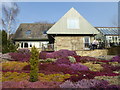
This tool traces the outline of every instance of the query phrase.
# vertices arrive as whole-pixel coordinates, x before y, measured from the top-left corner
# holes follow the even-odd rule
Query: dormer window
[[[30,35],[31,34],[31,30],[27,30],[26,33],[26,35]]]
[[[46,35],[47,34],[47,30],[43,31],[43,34]]]
[[[67,28],[70,29],[79,29],[79,18],[68,18],[67,21]]]

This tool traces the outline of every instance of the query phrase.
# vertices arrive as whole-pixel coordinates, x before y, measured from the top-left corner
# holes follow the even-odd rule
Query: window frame
[[[90,36],[85,36],[83,38],[83,48],[87,50],[91,48],[85,46],[85,44],[88,44],[90,45],[91,41],[90,40]],[[86,37],[87,37],[89,41],[86,43],[85,40]]]

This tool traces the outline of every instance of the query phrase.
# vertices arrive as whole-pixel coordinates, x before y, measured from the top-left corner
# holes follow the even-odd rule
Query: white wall
[[[16,44],[19,44],[19,47],[17,48],[25,48],[25,43],[28,43],[28,48],[32,48],[30,46],[31,44],[33,48],[34,45],[36,48],[42,48],[42,44],[48,44],[50,42],[48,41],[19,41],[21,42],[16,42]],[[23,42],[23,47],[21,45]]]

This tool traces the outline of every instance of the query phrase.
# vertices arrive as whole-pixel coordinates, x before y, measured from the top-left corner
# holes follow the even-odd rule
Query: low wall
[[[108,50],[106,49],[101,49],[103,50],[99,49],[101,50],[97,49],[96,50],[92,50],[88,51],[90,50],[82,51],[76,51],[77,54],[81,56],[89,56],[93,57],[98,56],[106,56],[108,52]]]

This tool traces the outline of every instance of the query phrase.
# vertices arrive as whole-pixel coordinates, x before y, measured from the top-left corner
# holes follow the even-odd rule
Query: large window
[[[77,18],[68,18],[67,21],[67,28],[70,29],[79,29],[79,19]]]
[[[89,48],[90,44],[90,37],[89,36],[85,36],[84,39],[84,47],[85,49]]]
[[[28,43],[24,43],[24,47],[27,48],[28,48]]]

